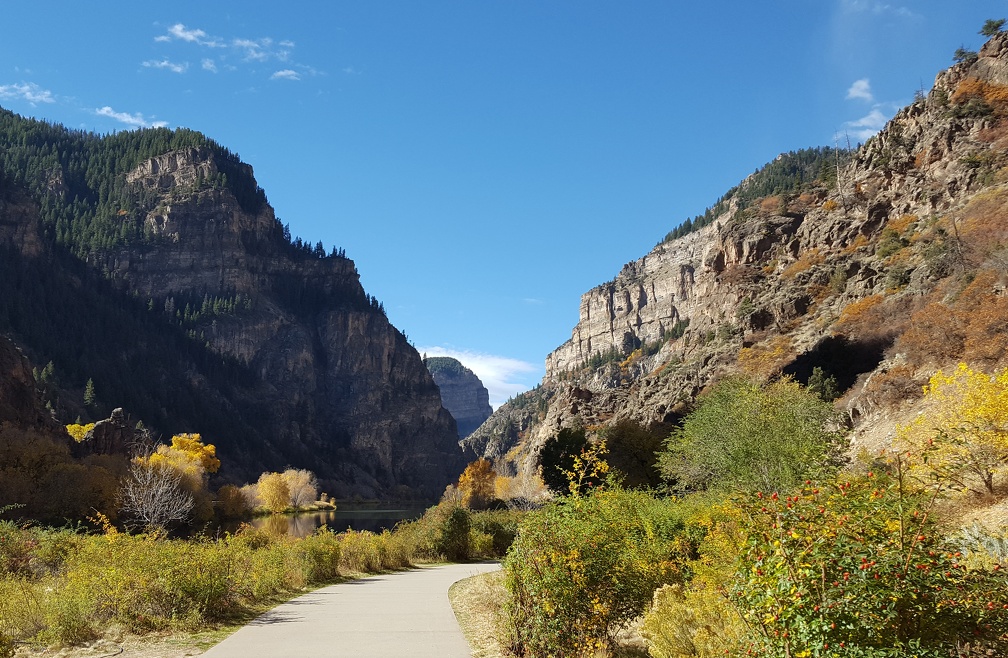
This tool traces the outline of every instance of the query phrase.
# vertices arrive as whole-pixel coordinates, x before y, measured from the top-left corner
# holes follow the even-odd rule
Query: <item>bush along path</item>
[[[205,658],[242,658],[255,655],[270,656],[275,658],[325,656],[371,657],[408,656],[415,658],[467,658],[472,654],[452,611],[447,592],[452,584],[464,578],[498,569],[498,563],[481,563],[440,565],[365,578],[323,588],[289,601],[262,615],[204,654]]]

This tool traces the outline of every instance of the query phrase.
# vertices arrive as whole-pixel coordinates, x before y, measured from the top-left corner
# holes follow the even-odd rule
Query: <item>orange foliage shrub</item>
[[[898,350],[906,353],[909,360],[914,363],[921,364],[932,360],[938,363],[944,363],[957,359],[963,350],[963,338],[960,328],[955,326],[952,309],[940,303],[930,303],[911,316],[910,328],[898,338]]]
[[[860,233],[855,237],[854,241],[844,248],[844,254],[850,254],[869,244],[868,237]]]
[[[979,262],[1008,243],[1008,191],[1001,189],[994,189],[977,194],[971,201],[965,211],[959,229],[959,235],[962,240],[972,262]]]
[[[770,213],[776,212],[781,207],[781,198],[778,196],[771,196],[763,199],[760,203],[760,207],[763,212]]]
[[[844,308],[838,321],[838,328],[842,328],[846,332],[854,335],[866,332],[870,327],[877,326],[882,317],[882,306],[885,299],[883,295],[876,294],[851,303]]]
[[[738,356],[738,363],[746,374],[761,380],[766,380],[778,373],[794,356],[791,338],[785,335],[777,335],[763,343],[741,349]]]
[[[960,360],[987,365],[999,364],[1008,356],[1008,296],[998,290],[1000,275],[991,269],[978,272],[973,280],[959,295],[951,305],[933,301],[912,315],[909,329],[899,337],[897,346],[913,364],[933,362],[939,365]]]
[[[973,100],[980,100],[987,104],[998,114],[1005,114],[1008,109],[1008,85],[987,82],[974,78],[969,78],[960,83],[955,92],[951,95],[950,100],[953,104],[963,104]]]
[[[831,199],[827,199],[821,206],[822,209],[827,212],[831,212],[837,209],[839,205],[835,200]]]
[[[914,167],[918,169],[925,167],[939,159],[940,155],[939,153],[926,148],[919,151],[914,154]]]
[[[917,215],[909,214],[905,214],[889,220],[886,225],[886,228],[895,232],[896,234],[901,235],[907,231],[918,219]]]
[[[781,274],[782,277],[791,278],[815,265],[821,264],[826,258],[820,253],[818,248],[814,248],[801,254],[797,260],[786,267]]]
[[[991,270],[986,270],[979,273],[958,298],[956,304],[957,315],[962,321],[964,350],[963,357],[966,361],[993,365],[1004,359],[1008,352],[1008,297],[1003,292],[999,294],[996,287],[1000,282],[998,274]]]

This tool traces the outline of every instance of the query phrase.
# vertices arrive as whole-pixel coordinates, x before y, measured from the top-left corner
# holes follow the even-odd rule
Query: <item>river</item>
[[[253,518],[250,522],[255,528],[263,528],[275,534],[286,534],[293,537],[304,537],[311,534],[324,525],[335,532],[351,529],[359,531],[366,530],[377,533],[387,530],[392,530],[400,521],[417,519],[426,511],[422,508],[379,509],[369,508],[338,508],[334,510],[301,513],[292,515],[274,515]]]

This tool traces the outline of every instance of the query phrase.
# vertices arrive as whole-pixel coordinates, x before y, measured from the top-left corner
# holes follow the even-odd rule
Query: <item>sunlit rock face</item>
[[[457,423],[459,439],[464,439],[481,425],[492,414],[492,408],[489,403],[489,392],[476,375],[457,360],[449,357],[429,357],[424,361],[439,388],[443,405],[451,414]]]

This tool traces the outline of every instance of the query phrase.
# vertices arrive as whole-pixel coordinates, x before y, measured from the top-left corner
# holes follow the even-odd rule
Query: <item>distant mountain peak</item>
[[[487,389],[476,375],[455,358],[449,357],[426,357],[424,361],[440,390],[443,405],[455,419],[458,426],[459,439],[464,439],[481,425],[492,413]]]

